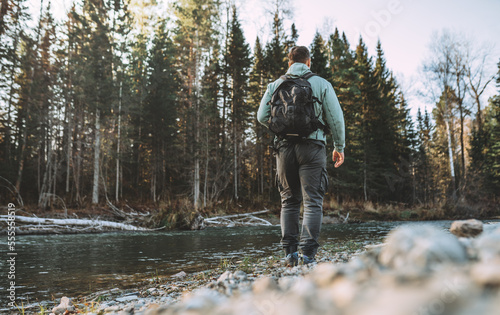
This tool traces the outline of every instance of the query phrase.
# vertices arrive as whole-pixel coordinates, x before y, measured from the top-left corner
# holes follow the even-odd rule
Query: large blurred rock
[[[476,248],[478,254],[478,258],[483,261],[495,260],[500,258],[500,230],[498,229],[490,233],[483,234],[475,240]]]
[[[481,262],[474,265],[471,270],[471,276],[474,281],[479,284],[485,286],[500,286],[500,269],[499,267],[500,263],[500,259],[497,258],[496,260],[492,260],[485,262]]]
[[[405,225],[390,232],[386,240],[386,244],[382,249],[379,256],[380,263],[386,267],[392,268],[410,273],[416,272],[429,271],[434,267],[441,263],[464,263],[467,259],[466,251],[457,238],[435,227],[427,225]]]
[[[450,232],[455,235],[459,237],[474,237],[482,233],[483,231],[483,224],[481,221],[474,219],[469,219],[471,220],[455,221],[453,222],[450,228]]]

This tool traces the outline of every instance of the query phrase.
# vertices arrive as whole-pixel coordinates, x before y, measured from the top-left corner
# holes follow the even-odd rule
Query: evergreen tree
[[[174,4],[175,14],[177,18],[177,25],[175,41],[179,48],[178,53],[178,63],[183,65],[180,73],[183,80],[181,87],[180,109],[180,132],[184,146],[192,159],[191,167],[192,181],[192,190],[193,202],[196,209],[200,207],[200,186],[201,182],[200,171],[201,156],[199,142],[200,144],[200,113],[201,79],[202,59],[213,44],[216,34],[215,28],[218,6],[218,2],[211,0],[183,0]]]
[[[470,193],[468,198],[474,201],[480,201],[491,198],[497,200],[500,187],[500,94],[491,98],[489,104],[485,110],[484,123],[481,129],[474,128],[472,133],[471,148],[469,152],[471,159],[470,172],[469,189]],[[500,61],[498,65],[499,69],[497,79],[497,84],[500,88]]]
[[[383,163],[384,158],[379,151],[374,141],[379,141],[382,139],[377,139],[374,133],[379,126],[377,125],[378,121],[377,108],[380,103],[376,80],[373,75],[372,67],[372,59],[368,55],[366,46],[360,37],[359,43],[356,49],[356,69],[359,74],[359,84],[361,108],[360,115],[361,123],[359,131],[363,150],[362,169],[363,195],[365,201],[376,199],[380,189],[386,185],[385,179],[381,175],[379,166]]]
[[[323,78],[329,78],[330,74],[328,68],[328,59],[327,59],[325,43],[322,37],[317,30],[310,48],[311,58],[311,71],[317,74]]]
[[[267,43],[265,51],[265,64],[268,71],[268,77],[270,81],[274,80],[282,75],[286,72],[287,66],[286,36],[283,27],[283,22],[278,10],[274,14],[273,24],[272,26],[273,36],[270,42]]]
[[[271,142],[268,129],[259,123],[256,118],[256,114],[260,105],[261,100],[266,90],[266,73],[264,52],[261,45],[259,37],[257,37],[254,48],[253,60],[253,64],[249,79],[248,96],[248,101],[251,107],[252,114],[254,118],[254,131],[256,138],[256,150],[255,155],[256,161],[252,164],[257,166],[255,174],[256,175],[257,195],[261,199],[266,190],[271,193],[272,189],[272,182],[269,171],[270,167],[268,166],[270,163],[272,168],[272,159],[267,149],[267,144]]]
[[[419,107],[417,114],[417,130],[416,149],[414,155],[415,175],[415,189],[416,199],[425,205],[429,204],[433,201],[432,194],[433,181],[432,180],[431,157],[430,153],[432,128],[429,115],[426,109],[423,116]]]
[[[222,143],[225,143],[226,136],[226,132],[223,127],[224,123],[219,104],[222,97],[222,88],[221,79],[222,75],[221,56],[221,49],[217,42],[209,52],[208,63],[205,67],[202,83],[202,104],[203,112],[202,149],[205,161],[203,175],[203,207],[208,206],[219,199],[230,181],[227,163],[224,162],[228,155],[223,148]]]
[[[27,60],[24,54],[28,52],[21,47],[23,42],[27,41],[29,36],[26,31],[26,22],[30,17],[28,13],[28,8],[25,0],[4,0],[1,2],[0,19],[0,67],[2,70],[0,78],[0,152],[0,169],[8,181],[15,183],[17,179],[17,170],[20,164],[16,151],[20,149],[20,142],[15,142],[15,133],[19,134],[19,130],[16,130],[16,126],[13,122],[16,116],[19,116],[16,104],[19,100],[17,80],[23,69],[26,70],[26,65],[21,65],[21,59]]]
[[[295,23],[292,23],[290,31],[290,35],[286,41],[285,48],[285,53],[289,52],[291,48],[292,48],[297,45],[296,44],[299,36],[298,31],[296,28]]]
[[[361,106],[359,84],[359,75],[355,67],[355,53],[350,49],[350,45],[345,36],[340,37],[339,30],[335,28],[335,32],[329,38],[327,54],[329,57],[330,76],[326,78],[331,82],[340,102],[346,123],[346,139],[349,139],[349,143],[346,147],[346,160],[342,168],[335,169],[332,164],[328,164],[329,170],[329,174],[333,174],[332,187],[337,197],[337,201],[341,202],[342,195],[348,198],[356,195],[355,199],[359,199],[363,194],[363,182],[361,176],[364,156],[363,149],[362,134],[359,132],[362,126]],[[328,142],[333,141],[330,136]]]
[[[176,137],[177,103],[178,80],[175,66],[175,49],[169,33],[166,28],[166,21],[160,21],[155,34],[148,64],[149,74],[147,89],[147,96],[145,102],[145,113],[144,118],[148,122],[145,126],[144,130],[147,137],[145,141],[146,146],[151,155],[150,176],[151,180],[150,184],[151,198],[155,202],[162,198],[167,199],[166,193],[171,189],[168,178],[175,178],[177,173],[172,168],[175,160],[168,152],[173,152],[177,149],[175,145]]]
[[[241,163],[239,155],[244,138],[244,132],[250,125],[250,115],[251,111],[246,101],[246,89],[248,78],[248,72],[251,65],[250,52],[249,46],[246,42],[238,20],[236,7],[233,5],[233,11],[230,30],[227,53],[225,57],[227,61],[226,63],[229,69],[229,77],[231,84],[230,94],[231,96],[231,116],[233,149],[233,188],[234,186],[233,197],[238,200],[239,175],[241,167]]]

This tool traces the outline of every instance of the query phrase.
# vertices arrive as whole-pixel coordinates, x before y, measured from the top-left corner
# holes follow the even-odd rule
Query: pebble
[[[125,302],[139,299],[137,295],[128,295],[130,296],[125,296],[117,298],[116,297],[116,301],[121,302]]]

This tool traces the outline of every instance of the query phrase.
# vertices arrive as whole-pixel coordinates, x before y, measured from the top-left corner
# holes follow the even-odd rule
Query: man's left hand
[[[344,160],[344,152],[340,153],[335,150],[334,150],[332,154],[332,158],[333,162],[336,162],[334,166],[336,168],[340,167],[343,164]]]

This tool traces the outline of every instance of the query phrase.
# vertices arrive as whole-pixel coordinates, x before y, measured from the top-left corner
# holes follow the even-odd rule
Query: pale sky
[[[389,68],[394,72],[408,99],[414,116],[418,107],[425,107],[430,110],[433,106],[427,99],[417,96],[421,79],[419,69],[428,52],[428,47],[433,34],[446,28],[454,32],[459,32],[472,39],[478,44],[488,42],[494,45],[491,54],[489,69],[493,75],[498,71],[497,64],[500,60],[500,0],[349,0],[309,0],[305,1],[291,0],[294,21],[300,35],[298,43],[309,47],[317,30],[325,37],[334,32],[335,26],[345,33],[353,49],[358,44],[360,33],[369,49],[370,54],[375,55],[376,41],[380,38]],[[271,17],[265,11],[262,4],[265,0],[246,0],[241,4],[240,19],[242,19],[246,37],[251,46],[254,46],[256,36],[264,37],[268,36]],[[483,105],[488,97],[498,93],[495,84],[491,84]]]
[[[421,77],[419,70],[428,52],[428,48],[433,32],[440,31],[446,28],[473,39],[477,44],[488,42],[494,45],[491,54],[489,69],[493,75],[497,70],[496,64],[500,61],[500,0],[338,0],[289,0],[288,4],[292,12],[291,18],[286,19],[285,24],[287,32],[293,20],[300,35],[298,43],[309,47],[317,29],[325,37],[334,32],[335,26],[345,33],[354,49],[361,34],[368,47],[371,55],[375,54],[376,41],[380,38],[386,57],[388,67],[392,70],[405,92],[414,115],[418,107],[432,108],[432,104],[427,100],[417,96],[418,88]],[[274,0],[236,0],[239,11],[239,15],[247,41],[253,49],[257,34],[265,41],[269,36],[272,17],[266,10]],[[58,16],[71,6],[72,0],[52,0],[52,6]],[[494,84],[491,84],[485,99],[499,91]],[[33,11],[37,11],[40,5],[40,0],[31,0]]]

